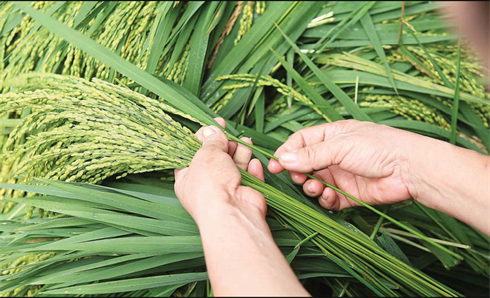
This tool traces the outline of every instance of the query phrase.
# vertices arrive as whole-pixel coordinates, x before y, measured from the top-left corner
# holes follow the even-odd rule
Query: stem
[[[380,217],[374,228],[372,233],[370,237],[373,240],[381,226],[381,225],[383,222],[384,218],[382,217]],[[386,213],[387,213],[390,207],[388,204],[383,212]]]
[[[431,253],[431,251],[425,247],[414,242],[410,240],[404,238],[395,234],[389,234],[390,237],[401,242],[403,242],[417,248],[427,252]]]
[[[436,242],[445,245],[459,248],[468,250],[472,248],[468,245],[452,242],[434,238],[428,238]],[[419,238],[418,236],[402,231],[390,228],[383,228],[382,231],[386,232],[392,236],[392,234],[396,234],[407,237],[414,238]]]
[[[405,6],[405,1],[402,1],[401,14],[400,20],[400,24],[398,38],[398,45],[401,45],[402,39],[402,37],[403,21]]]
[[[295,248],[295,249],[300,247],[300,246],[306,242],[319,234],[318,232],[315,232],[299,242],[294,248]]]

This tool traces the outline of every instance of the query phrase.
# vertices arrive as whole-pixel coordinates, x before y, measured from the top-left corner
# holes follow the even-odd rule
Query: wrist
[[[439,179],[433,179],[432,177],[438,170],[441,163],[438,159],[438,155],[443,155],[451,150],[449,143],[444,142],[427,137],[416,135],[405,149],[404,177],[407,184],[407,187],[412,198],[422,204],[427,205],[426,199],[433,196],[435,191],[441,189],[442,185],[435,185],[440,183]]]
[[[411,197],[425,206],[442,212],[467,223],[488,234],[489,227],[482,225],[480,218],[488,218],[490,187],[490,157],[471,150],[462,148],[440,140],[420,136],[407,147],[407,165],[406,170],[407,184]]]
[[[231,197],[226,194],[214,194],[210,199],[209,195],[206,200],[202,200],[199,205],[193,206],[192,210],[189,212],[198,226],[202,225],[208,222],[216,219],[217,217],[227,215],[232,212],[231,201]]]
[[[395,143],[394,148],[396,148],[396,155],[397,165],[403,182],[408,191],[411,198],[418,201],[424,189],[426,180],[423,179],[424,175],[423,172],[425,171],[424,156],[428,151],[425,147],[427,142],[429,142],[433,139],[428,138],[406,131],[397,131],[399,138],[392,138]]]

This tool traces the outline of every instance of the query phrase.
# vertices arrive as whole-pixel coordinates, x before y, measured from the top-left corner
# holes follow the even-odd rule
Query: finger
[[[301,184],[305,183],[306,179],[307,181],[307,176],[303,175],[305,174],[294,172],[290,172],[290,176],[292,180],[296,183]]]
[[[221,126],[221,127],[226,128],[226,123],[224,119],[220,117],[217,117],[213,119]]]
[[[280,173],[280,172],[284,171],[284,169],[281,164],[277,161],[273,159],[270,159],[268,166],[268,169],[271,173],[276,174]]]
[[[216,117],[218,118],[214,118],[214,119],[218,124],[224,128],[226,128],[226,123],[224,119],[220,117]],[[195,134],[198,139],[202,142],[203,142],[204,138],[202,134],[202,129],[203,131],[204,127],[201,127]]]
[[[327,140],[329,140],[343,133],[363,124],[363,122],[352,120],[347,120],[345,121],[339,121],[324,124],[303,129],[298,131],[289,137],[287,141],[282,146],[278,148],[274,155],[278,157],[285,153],[298,150],[305,147],[319,144]],[[285,169],[284,164],[271,160],[268,167],[272,174],[281,172]]]
[[[203,139],[202,149],[209,150],[218,150],[224,152],[228,152],[228,140],[225,135],[218,127],[212,126],[204,127],[202,131]]]
[[[351,151],[353,143],[341,142],[337,139],[326,141],[315,145],[302,148],[296,151],[287,152],[280,155],[279,161],[283,168],[290,171],[305,173],[309,173],[315,171],[324,169],[330,166],[339,164],[347,153]]]
[[[325,189],[319,198],[319,201],[320,205],[326,209],[331,210],[339,210],[340,202],[339,198],[337,194],[333,189],[329,188],[325,188]]]
[[[229,141],[228,144],[228,153],[231,157],[232,156],[234,155],[238,145],[238,143],[234,141]]]
[[[174,169],[174,175],[176,180],[179,179],[180,179],[180,177],[184,176],[185,173],[188,168],[183,168],[185,169]]]
[[[304,183],[303,188],[304,192],[310,196],[313,197],[319,197],[325,189],[325,185],[320,181],[314,179],[310,179]],[[328,168],[324,170],[322,170],[315,173],[314,176],[327,183],[335,186],[335,182]]]
[[[195,133],[197,134],[195,134],[199,141],[203,142],[204,138],[202,134],[202,129],[203,131],[204,127],[202,127]]]
[[[298,150],[296,149],[301,148],[307,145],[303,137],[303,131],[305,130],[300,130],[289,137],[287,141],[283,145],[278,148],[274,154],[276,157],[280,157],[283,154],[288,152]],[[282,164],[278,161],[271,159],[269,163],[268,168],[270,172],[276,174],[281,172],[285,169]],[[318,126],[317,129],[321,129]]]
[[[233,159],[237,166],[246,171],[248,167],[252,154],[253,150],[250,148],[242,144],[238,144],[235,154],[233,155]],[[250,138],[243,137],[241,140],[249,144],[253,145],[253,144]]]
[[[346,120],[344,121],[338,121],[330,123],[326,123],[321,125],[309,127],[298,131],[289,137],[287,141],[275,152],[278,153],[283,153],[283,152],[296,150],[307,146],[311,146],[333,138],[338,135],[354,129],[355,128],[366,124],[367,123],[355,120]]]
[[[307,181],[306,181],[303,186],[303,190],[305,193],[306,194],[311,197],[319,197],[322,193],[325,187],[324,186],[321,182],[316,180],[311,179]]]
[[[251,205],[256,207],[262,216],[265,218],[267,211],[267,205],[264,197],[261,193],[256,190],[246,186],[240,186],[237,191],[236,194],[236,199],[244,201]]]
[[[357,198],[362,200],[363,198],[359,190],[361,185],[359,185],[355,175],[350,172],[344,170],[337,166],[333,166],[329,168],[329,169],[335,182],[335,186],[353,196]],[[339,193],[336,192],[339,203],[339,210],[355,206],[359,206],[359,204],[351,199]]]
[[[340,202],[341,198],[339,194],[329,187],[326,187],[322,182],[317,180],[311,179],[306,182],[305,185],[312,184],[314,195],[318,197],[320,205],[325,208],[331,210],[339,210]],[[331,185],[337,188],[337,185],[333,175],[329,169],[325,169],[315,173],[314,176]]]
[[[264,173],[263,168],[261,163],[258,159],[254,159],[250,161],[248,168],[248,173],[254,176],[263,182],[265,181],[264,177]]]

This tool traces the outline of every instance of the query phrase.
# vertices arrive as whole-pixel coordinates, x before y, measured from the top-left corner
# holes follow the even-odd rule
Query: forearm
[[[411,148],[409,155],[410,169],[411,192],[416,200],[428,207],[438,210],[465,222],[486,234],[490,235],[490,157],[440,141],[430,139],[423,143],[414,142],[415,147]]]
[[[259,214],[255,215],[245,210],[230,206],[222,206],[214,209],[209,215],[200,219],[198,223],[202,239],[207,268],[213,289],[213,294],[217,296],[304,296],[309,295],[300,283],[275,243],[265,221]]]

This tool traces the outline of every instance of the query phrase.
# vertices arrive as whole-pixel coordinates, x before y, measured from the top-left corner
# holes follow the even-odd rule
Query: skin
[[[359,205],[329,188],[325,188],[321,182],[311,179],[300,173],[313,173],[317,177],[337,187],[370,205],[389,204],[413,199],[428,207],[438,210],[465,222],[490,236],[490,157],[471,150],[461,148],[442,141],[382,125],[352,120],[345,120],[321,125],[301,130],[292,135],[274,154],[279,157],[279,162],[271,159],[268,168],[271,173],[279,173],[285,170],[290,171],[291,177],[296,183],[304,183],[303,188],[306,194],[312,197],[319,197],[320,204],[327,209],[340,210]]]

